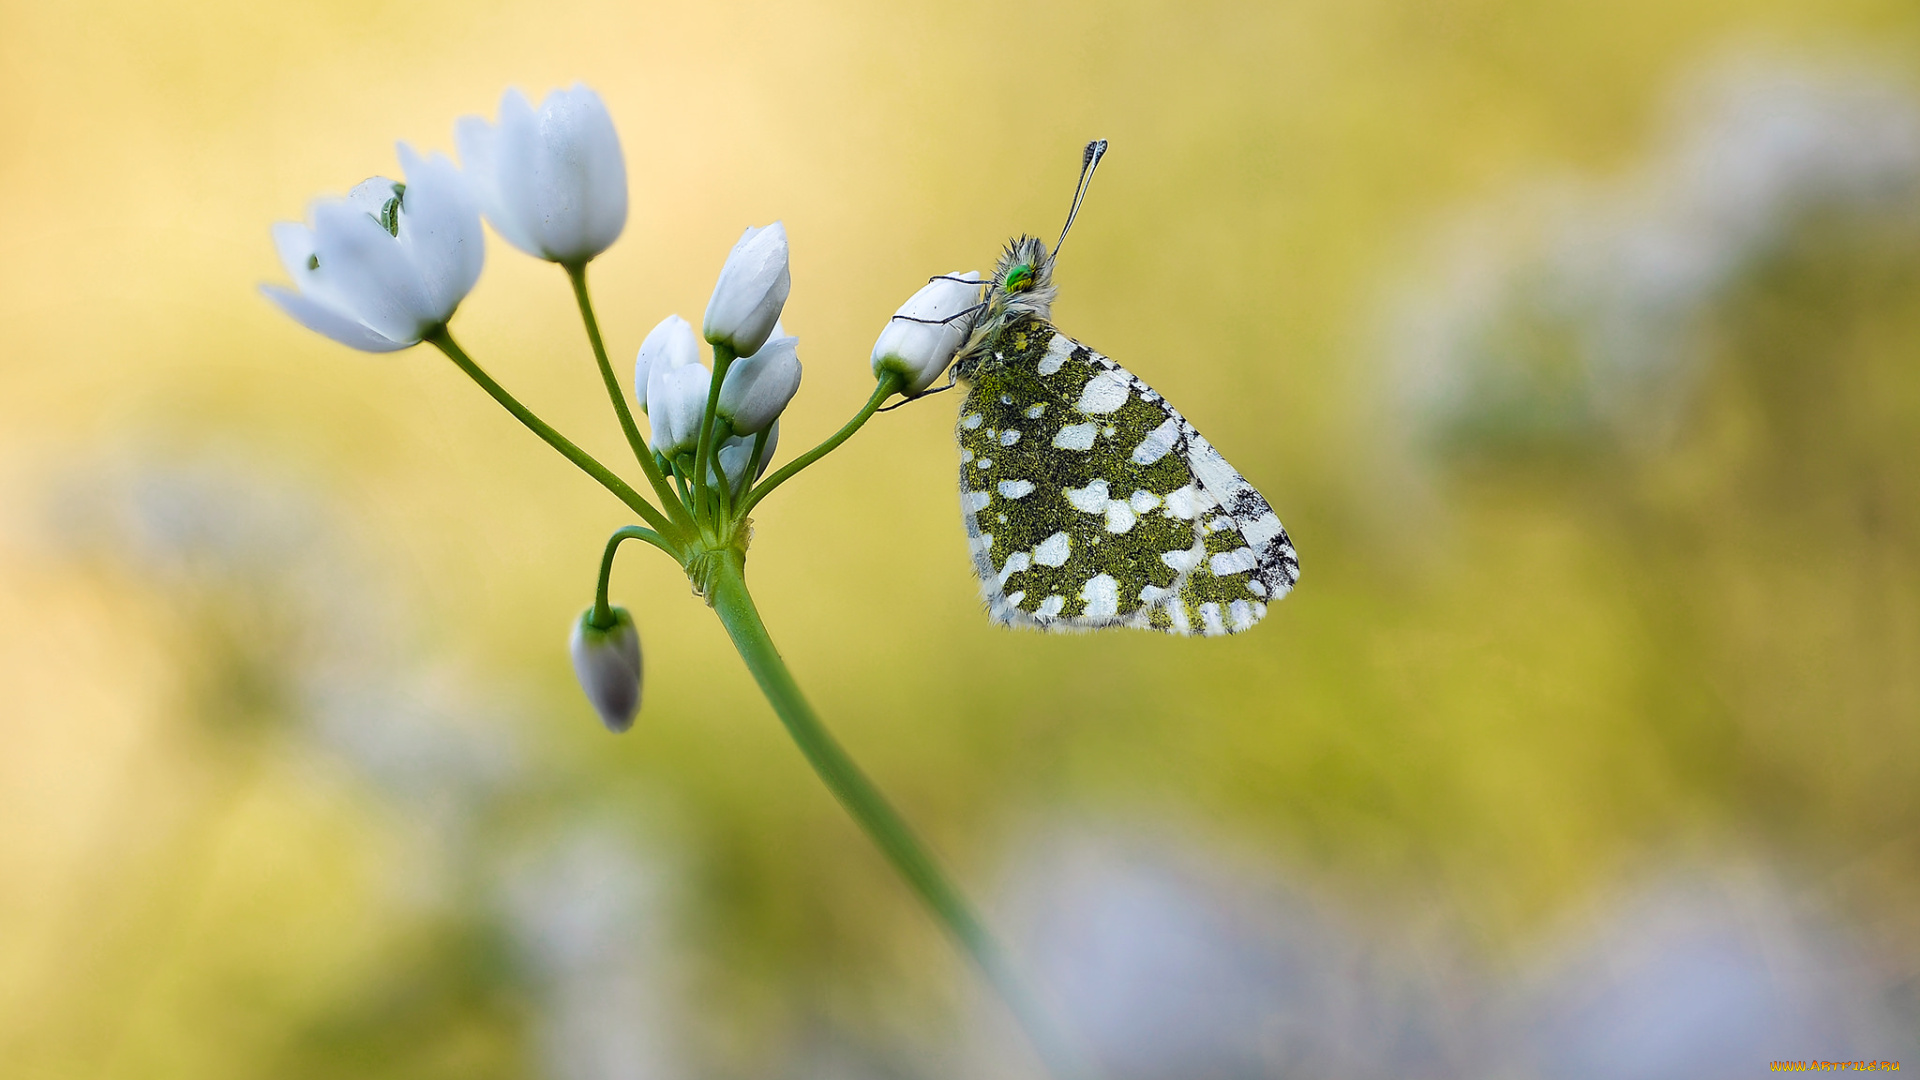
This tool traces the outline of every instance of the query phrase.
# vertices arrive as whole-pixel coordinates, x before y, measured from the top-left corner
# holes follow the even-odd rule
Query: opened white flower
[[[733,433],[743,435],[755,434],[773,424],[797,392],[802,373],[797,353],[797,337],[779,335],[776,326],[776,336],[769,338],[754,355],[736,360],[726,371],[717,403],[716,415],[728,423]]]
[[[341,343],[372,353],[409,348],[446,323],[478,278],[485,252],[478,211],[457,168],[442,154],[423,159],[404,143],[397,150],[408,181],[403,184],[379,176],[361,183],[344,199],[320,199],[311,204],[308,224],[285,222],[274,225],[273,235],[279,256],[296,289],[263,284],[262,291],[296,321]]]
[[[703,335],[709,343],[727,348],[737,357],[754,355],[770,336],[790,291],[787,239],[783,224],[777,221],[763,228],[749,227],[731,251],[722,270],[705,313]]]
[[[671,315],[656,325],[643,341],[636,356],[634,383],[635,392],[641,412],[648,413],[647,388],[652,370],[684,366],[700,362],[701,349],[699,340],[690,324],[678,315]]]
[[[934,279],[912,296],[888,323],[877,340],[872,353],[872,369],[877,380],[892,371],[903,378],[902,393],[910,397],[924,392],[946,369],[969,334],[977,314],[967,311],[978,304],[980,295],[979,273],[971,271]]]
[[[584,264],[606,249],[622,232],[628,213],[627,176],[622,152],[611,118],[598,95],[577,83],[571,89],[551,91],[536,112],[519,90],[510,88],[502,97],[497,126],[478,116],[465,117],[456,124],[456,140],[464,168],[483,213],[505,240],[528,254],[566,265]]]
[[[711,382],[711,372],[704,364],[694,363],[677,366],[665,365],[653,367],[648,374],[647,398],[649,419],[652,429],[650,444],[654,451],[671,460],[679,455],[696,449]]]
[[[614,624],[603,629],[592,624],[594,610],[591,606],[576,620],[572,630],[569,647],[573,667],[580,685],[606,727],[616,733],[629,730],[640,705],[642,686],[642,664],[637,631],[627,609],[615,606],[610,609]]]

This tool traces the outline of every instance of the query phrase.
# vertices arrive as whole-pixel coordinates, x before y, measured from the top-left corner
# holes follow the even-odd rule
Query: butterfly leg
[[[959,319],[973,315],[986,308],[987,304],[982,302],[942,319],[925,319],[896,314],[890,318],[894,320],[908,321],[930,325],[947,325]]]

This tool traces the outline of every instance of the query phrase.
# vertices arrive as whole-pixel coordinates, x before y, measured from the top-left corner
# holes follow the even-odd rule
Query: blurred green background
[[[1774,1059],[1920,1059],[1920,11],[1868,0],[970,5],[5,3],[0,26],[0,1072],[10,1077],[990,1077],[1035,1075],[1012,1026],[802,763],[709,615],[665,559],[631,544],[613,582],[645,640],[648,700],[631,735],[607,736],[574,686],[563,644],[620,508],[513,423],[434,352],[358,355],[298,328],[254,291],[279,275],[267,227],[394,165],[392,139],[448,151],[455,118],[582,79],[604,95],[628,153],[633,215],[592,281],[616,361],[667,313],[695,319],[742,226],[785,220],[806,383],[782,426],[788,455],[834,430],[868,393],[867,350],[890,311],[930,273],[987,267],[1008,234],[1057,229],[1086,138],[1113,144],[1058,271],[1057,323],[1163,390],[1274,503],[1302,553],[1302,585],[1255,632],[1221,641],[1005,633],[982,616],[955,503],[950,397],[885,415],[762,508],[748,570],[769,625],[817,707],[1015,945],[1067,1023],[1112,1076],[1750,1076]],[[537,410],[610,463],[623,457],[561,274],[492,241],[485,275],[453,323],[469,351]]]

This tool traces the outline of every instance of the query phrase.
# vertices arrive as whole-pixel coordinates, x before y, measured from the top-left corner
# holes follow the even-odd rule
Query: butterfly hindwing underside
[[[1062,631],[1124,626],[1184,634],[1225,635],[1249,628],[1298,580],[1297,554],[1272,508],[1167,401],[1124,368],[1035,318],[1010,323],[986,347],[960,412],[961,496],[973,560],[992,619],[1004,624]]]

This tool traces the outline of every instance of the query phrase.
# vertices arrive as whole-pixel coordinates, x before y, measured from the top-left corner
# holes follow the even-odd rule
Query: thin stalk
[[[735,502],[743,499],[749,486],[756,477],[756,473],[772,429],[770,425],[756,434],[747,463],[738,481],[733,483],[734,490],[731,496]]]
[[[708,490],[707,469],[716,435],[716,414],[718,397],[728,368],[736,357],[729,347],[715,343],[712,347],[715,361],[710,380],[709,395],[704,411],[694,459],[695,474],[692,480],[695,492],[701,497],[696,500],[702,507],[709,504],[704,496]]]
[[[591,624],[598,629],[608,629],[614,625],[608,593],[612,568],[619,544],[628,539],[641,539],[659,548],[679,562],[683,560],[678,550],[653,531],[637,526],[628,526],[615,531],[606,544],[599,572]]]
[[[901,384],[901,378],[897,373],[888,372],[879,381],[872,395],[860,411],[847,424],[821,444],[792,461],[759,484],[747,497],[735,514],[743,519],[759,501],[785,481],[836,448],[867,422],[886,398],[897,392]]]
[[[1049,1071],[1062,1080],[1089,1075],[1025,986],[1001,948],[915,834],[815,715],[773,644],[743,579],[743,555],[735,551],[718,552],[708,585],[712,606],[756,681],[815,772],[971,960],[1015,1016]]]
[[[678,539],[682,531],[623,480],[542,420],[514,397],[474,362],[454,340],[444,325],[424,338],[439,349],[524,425],[614,494],[664,536]]]
[[[663,505],[671,508],[674,501],[664,476],[654,461],[653,452],[639,433],[625,394],[613,372],[587,289],[585,264],[565,266],[602,378],[626,438],[650,484]],[[636,387],[636,394],[645,394],[645,387]]]

